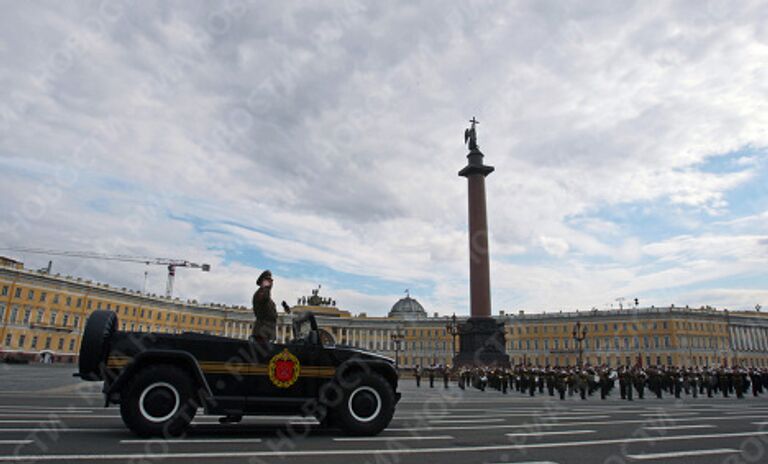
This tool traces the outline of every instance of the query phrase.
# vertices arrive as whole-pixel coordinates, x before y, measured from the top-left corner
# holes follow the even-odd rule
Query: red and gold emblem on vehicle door
[[[300,364],[298,359],[285,348],[282,352],[272,357],[269,363],[268,370],[270,381],[276,386],[280,388],[290,388],[297,380],[300,373]]]

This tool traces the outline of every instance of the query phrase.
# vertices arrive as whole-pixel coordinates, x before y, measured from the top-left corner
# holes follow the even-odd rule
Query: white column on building
[[[742,350],[747,351],[749,347],[748,345],[747,332],[746,328],[744,327],[740,327],[741,336],[742,344]]]
[[[761,344],[761,349],[763,352],[768,351],[768,346],[766,338],[766,329],[764,328],[760,328],[759,331],[759,337]]]
[[[748,336],[747,332],[746,327],[740,327],[742,342],[742,348],[745,352],[749,349],[748,340]]]
[[[751,342],[750,338],[749,329],[748,327],[743,327],[742,329],[744,334],[745,348],[748,351],[750,351],[752,347],[751,346]]]

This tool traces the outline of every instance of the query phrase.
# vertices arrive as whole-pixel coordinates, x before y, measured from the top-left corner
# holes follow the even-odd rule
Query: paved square
[[[505,395],[495,391],[459,390],[453,383],[450,388],[417,388],[411,379],[402,380],[403,397],[391,426],[377,437],[345,437],[331,430],[321,429],[313,419],[293,417],[246,417],[242,424],[220,425],[214,416],[198,416],[188,437],[170,440],[140,440],[124,428],[117,407],[103,408],[99,383],[82,383],[70,378],[72,370],[63,367],[3,366],[0,384],[0,462],[280,462],[303,463],[333,462],[408,463],[609,463],[634,462],[717,463],[766,462],[768,442],[768,403],[762,398],[731,399],[649,399],[627,402],[614,398],[602,401],[596,396],[583,401],[576,396],[561,401],[545,395],[532,398],[515,393]]]

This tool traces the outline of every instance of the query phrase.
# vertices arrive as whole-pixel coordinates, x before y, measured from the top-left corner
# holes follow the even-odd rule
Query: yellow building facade
[[[762,313],[667,307],[624,310],[538,314],[502,314],[494,316],[505,324],[506,350],[514,364],[576,365],[580,352],[584,363],[616,365],[638,363],[701,366],[739,363],[746,366],[768,367],[768,317]],[[0,258],[0,357],[46,362],[75,362],[83,328],[89,314],[98,309],[117,312],[120,329],[126,331],[171,333],[196,332],[245,339],[251,334],[253,312],[247,307],[200,303],[144,294],[134,290],[113,287],[75,277],[55,275],[25,269],[20,262]],[[459,348],[457,339],[449,332],[450,318],[427,313],[416,300],[408,296],[395,303],[387,317],[369,317],[340,310],[314,292],[312,297],[300,299],[293,313],[310,310],[316,313],[319,325],[330,332],[338,342],[379,352],[397,359],[401,367],[426,366],[434,364],[450,365],[454,354]],[[280,313],[278,323],[278,342],[291,338],[291,316]],[[586,330],[586,336],[580,347],[572,336],[577,322]]]

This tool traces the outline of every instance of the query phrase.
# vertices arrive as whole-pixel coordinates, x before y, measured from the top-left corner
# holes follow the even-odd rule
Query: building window
[[[17,319],[18,313],[18,306],[13,306],[10,313],[9,322],[11,323],[15,323]]]
[[[26,335],[22,334],[20,334],[18,340],[18,348],[19,348],[23,349],[25,344]]]
[[[44,291],[43,290],[40,294],[40,302],[45,302],[47,297],[47,293]]]
[[[36,349],[37,348],[38,338],[37,336],[33,336],[31,343],[31,347],[32,349]]]
[[[23,324],[27,325],[30,323],[31,315],[31,310],[29,309],[25,309],[24,313]]]
[[[33,300],[34,298],[34,290],[30,290],[32,289],[28,290],[28,295],[27,299],[29,300]]]
[[[63,316],[62,325],[66,327],[68,325],[69,319],[69,315],[65,313]]]
[[[63,351],[64,341],[64,339],[63,338],[59,338],[58,343],[58,351]]]
[[[5,342],[5,346],[11,346],[12,342],[12,334],[7,334],[6,337]]]
[[[57,313],[56,311],[51,311],[50,316],[50,325],[56,325]]]
[[[78,298],[77,300],[76,307],[79,308],[82,306],[82,298]]]
[[[45,347],[45,349],[50,349],[51,347],[52,338],[50,336],[46,338]]]
[[[2,289],[2,296],[7,296],[9,292],[9,287],[7,286],[3,286]]]
[[[36,323],[41,324],[43,323],[44,314],[44,310],[43,309],[39,309],[37,310],[36,319]]]
[[[72,300],[73,299],[69,296],[67,296],[66,301],[66,306],[71,306]]]
[[[73,352],[75,347],[75,339],[73,338],[71,338],[69,344],[69,352]]]
[[[92,301],[88,301],[87,304],[87,309],[92,309]]]
[[[5,304],[0,303],[0,323],[3,323],[4,321],[5,312],[6,306]]]
[[[15,291],[15,298],[21,298],[21,294],[22,290],[21,288],[16,288]]]
[[[79,328],[80,324],[80,316],[75,316],[74,319],[74,325],[73,323],[74,328]]]
[[[108,303],[106,306],[107,311],[108,310],[111,310],[111,303]]]
[[[102,302],[97,302],[97,310],[101,310],[102,308]]]
[[[60,295],[56,294],[53,299],[53,304],[59,304],[59,296]]]

